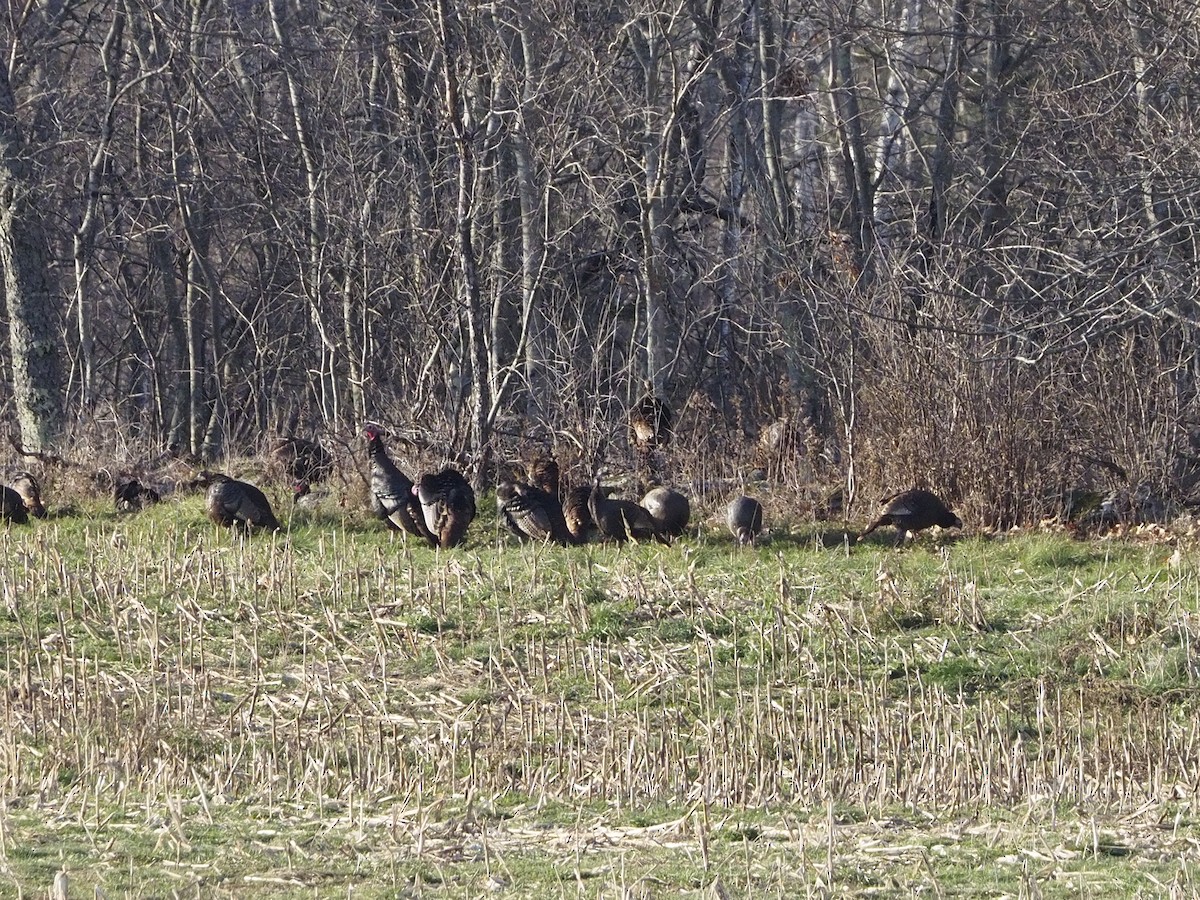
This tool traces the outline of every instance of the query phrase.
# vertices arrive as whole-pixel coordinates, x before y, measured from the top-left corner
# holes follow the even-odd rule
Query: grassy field
[[[1186,897],[1200,894],[1200,701],[1200,582],[1192,536],[1181,529],[1149,537],[1083,542],[1052,534],[976,537],[896,551],[885,543],[850,546],[839,532],[780,526],[770,544],[742,552],[718,528],[704,526],[673,546],[554,548],[515,545],[485,513],[465,550],[439,554],[392,537],[362,515],[295,517],[287,534],[246,539],[212,528],[195,497],[122,518],[98,507],[0,531],[0,645],[6,660],[0,752],[0,896],[43,896],[63,870],[76,897],[317,897],[662,897],[863,896]]]

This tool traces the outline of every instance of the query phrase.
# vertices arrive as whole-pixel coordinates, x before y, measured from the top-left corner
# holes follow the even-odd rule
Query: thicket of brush
[[[1049,534],[894,551],[778,519],[772,543],[745,553],[707,523],[673,546],[550,548],[513,545],[485,515],[463,551],[439,555],[393,538],[355,511],[296,512],[286,534],[245,539],[212,529],[194,498],[121,519],[87,504],[29,528],[0,530],[0,642],[7,663],[0,703],[0,879],[34,895],[64,869],[82,894],[99,885],[111,896],[204,895],[389,896],[435,882],[451,895],[651,895],[689,890],[836,895],[848,889],[970,885],[981,864],[1006,862],[1009,893],[1083,879],[1098,896],[1174,882],[1182,896],[1195,889],[1195,846],[1187,841],[1200,791],[1200,727],[1195,723],[1200,584],[1188,533],[1162,534],[1156,543],[1076,542]],[[1066,839],[1065,855],[1036,855]]]

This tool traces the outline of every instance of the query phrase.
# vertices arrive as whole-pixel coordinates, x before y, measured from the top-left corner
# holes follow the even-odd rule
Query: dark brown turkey
[[[657,532],[661,536],[672,538],[682,535],[686,529],[690,519],[690,502],[683,494],[665,487],[655,487],[644,496],[641,504],[650,514],[655,523]]]
[[[756,499],[743,495],[734,499],[730,504],[727,511],[727,526],[740,545],[745,546],[754,545],[762,531],[763,523],[763,509],[760,503]]]
[[[218,473],[202,473],[197,482],[207,484],[206,509],[209,518],[219,526],[242,529],[247,532],[257,529],[277,531],[283,527],[276,518],[266,497],[260,489],[246,482],[233,479],[226,475]]]
[[[498,509],[501,519],[510,530],[519,537],[539,542],[551,542],[563,545],[571,545],[577,543],[574,535],[568,527],[563,508],[557,496],[532,485],[508,482],[501,482],[496,491]]]
[[[415,494],[413,481],[394,464],[382,442],[383,432],[379,427],[372,424],[364,429],[370,465],[369,489],[372,511],[392,528],[426,540],[432,546],[436,546],[436,540],[425,525],[419,501]]]
[[[659,534],[658,528],[653,518],[645,508],[634,502],[625,500],[614,500],[609,498],[610,489],[603,487],[597,482],[593,487],[589,496],[588,509],[602,538],[622,543],[628,540],[642,541],[654,538],[666,544],[667,538]]]
[[[136,511],[160,502],[161,496],[155,489],[146,487],[136,478],[125,478],[116,480],[113,489],[114,505],[117,511],[124,512]]]
[[[556,497],[560,497],[560,468],[558,462],[551,455],[535,458],[527,467],[527,482],[546,494]]]
[[[469,483],[461,473],[451,468],[445,468],[440,472],[422,476],[415,489],[421,508],[425,525],[433,537],[435,546],[445,549],[456,547],[464,542],[468,527],[476,515],[475,494]]]
[[[12,488],[19,494],[28,514],[38,518],[45,518],[47,513],[41,498],[40,485],[35,476],[28,472],[21,472],[13,479]]]
[[[302,481],[311,484],[320,482],[328,478],[333,471],[334,459],[326,449],[314,441],[296,437],[285,437],[277,440],[272,446],[270,454],[276,465],[294,482]]]
[[[25,525],[28,521],[28,512],[20,494],[14,489],[0,484],[0,520]]]
[[[671,440],[673,424],[671,411],[666,403],[649,391],[634,405],[629,414],[630,431],[634,446],[640,456],[648,457],[653,450],[666,446]]]
[[[572,488],[568,490],[563,500],[563,511],[566,524],[575,544],[584,544],[593,539],[597,529],[589,508],[589,501],[592,489],[588,486],[584,485]]]
[[[881,514],[859,537],[860,542],[882,525],[893,525],[899,533],[899,542],[903,543],[909,533],[915,533],[933,526],[962,528],[962,521],[934,494],[924,489],[912,489],[886,497],[880,501],[883,506]]]

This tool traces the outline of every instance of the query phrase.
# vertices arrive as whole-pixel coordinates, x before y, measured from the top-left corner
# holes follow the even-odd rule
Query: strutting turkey
[[[34,475],[29,472],[20,472],[14,479],[11,486],[18,494],[28,513],[36,518],[45,518],[47,513],[41,498],[40,484]]]
[[[631,501],[609,499],[608,494],[610,489],[602,487],[597,480],[590,493],[588,503],[589,511],[600,533],[604,538],[622,543],[629,539],[640,541],[654,538],[666,544],[667,539],[659,533],[658,528],[653,518],[645,508]]]
[[[122,512],[136,511],[160,502],[161,496],[157,490],[143,486],[137,478],[119,479],[114,485],[113,490],[114,505],[117,511]]]
[[[423,475],[414,490],[419,500],[425,525],[433,537],[435,546],[445,549],[456,547],[464,542],[468,527],[476,515],[475,495],[471,485],[460,472],[451,468],[446,468],[437,473]]]
[[[250,484],[219,473],[203,473],[196,481],[200,484],[207,484],[206,509],[209,518],[216,524],[224,527],[239,528],[248,532],[258,528],[278,532],[282,527],[272,511],[269,501],[260,489]]]
[[[502,520],[508,528],[520,537],[542,542],[552,542],[562,545],[570,545],[578,543],[574,535],[568,527],[563,508],[557,496],[536,486],[502,481],[496,491],[498,510]]]
[[[275,462],[293,482],[318,483],[329,477],[333,470],[334,460],[329,451],[314,441],[296,437],[279,438],[272,446],[270,454]]]
[[[415,494],[413,481],[399,470],[388,454],[382,442],[383,431],[375,425],[368,425],[364,431],[367,444],[370,467],[369,487],[373,512],[392,528],[426,540],[432,546],[438,545],[436,540],[425,524],[419,501]]]
[[[915,533],[933,526],[962,528],[962,521],[934,494],[924,489],[911,489],[884,498],[881,502],[883,506],[881,514],[858,538],[860,542],[882,525],[892,524],[899,532],[899,543],[903,543],[909,533]]]
[[[684,533],[690,520],[690,502],[684,495],[674,490],[662,486],[651,489],[644,497],[641,504],[650,514],[655,523],[658,534],[668,538],[678,537]]]
[[[740,545],[749,546],[755,544],[761,532],[763,525],[763,508],[757,499],[743,495],[734,499],[730,504],[727,511],[727,526]]]
[[[0,484],[0,520],[25,525],[28,521],[28,512],[20,494],[14,489]]]

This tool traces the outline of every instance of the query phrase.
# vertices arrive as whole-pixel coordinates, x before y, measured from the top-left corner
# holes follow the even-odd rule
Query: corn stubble
[[[345,530],[254,540],[158,522],[57,534],[54,526],[31,532],[0,532],[0,625],[7,661],[0,767],[5,802],[0,851],[14,853],[10,831],[33,816],[82,830],[101,849],[134,823],[153,823],[158,857],[221,859],[222,875],[190,868],[184,883],[213,887],[236,875],[239,891],[310,888],[305,872],[338,867],[322,854],[336,832],[347,842],[328,852],[400,883],[440,878],[417,864],[467,858],[504,886],[522,882],[505,861],[540,847],[552,859],[588,834],[645,851],[654,868],[665,841],[694,849],[695,878],[747,892],[827,892],[857,871],[837,835],[858,834],[851,822],[957,821],[1008,808],[1018,818],[1055,822],[1065,809],[1104,811],[1110,820],[1153,821],[1191,809],[1200,785],[1200,726],[1165,698],[1119,703],[1084,680],[1030,674],[997,691],[929,678],[984,617],[975,582],[945,575],[928,601],[942,633],[912,635],[881,611],[905,603],[905,582],[881,569],[874,594],[827,586],[804,572],[805,554],[764,567],[717,554],[698,564],[685,553],[654,547],[576,552],[540,547],[479,548],[450,557]],[[627,890],[634,878],[575,851],[574,879],[562,892]],[[1173,599],[1148,641],[1171,634],[1200,647],[1196,615]],[[712,837],[766,811],[774,814],[731,856],[727,841],[714,861]],[[237,837],[272,849],[267,868],[225,845]],[[138,877],[117,860],[92,879],[116,886]],[[647,809],[674,810],[655,831],[628,822]],[[1180,580],[1171,593],[1195,607],[1196,583]],[[928,883],[928,857],[912,862],[913,883]],[[1128,649],[1124,631],[1110,650]]]

